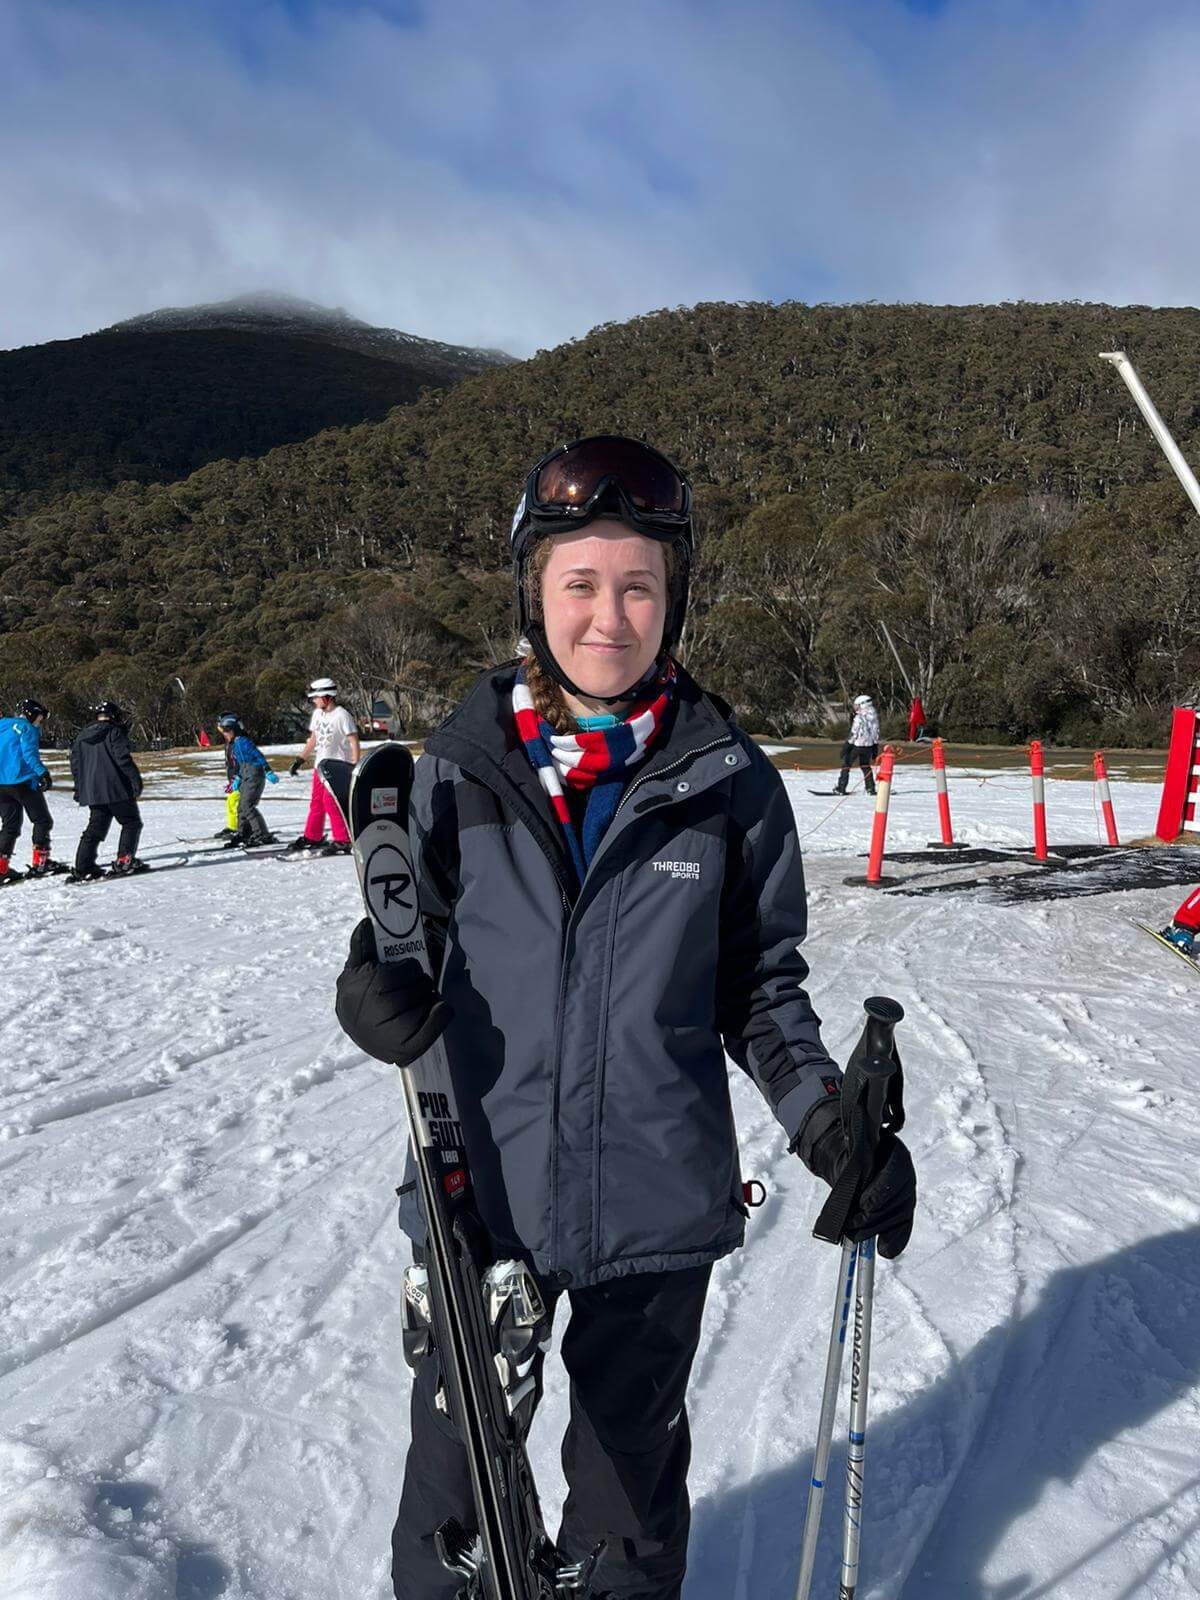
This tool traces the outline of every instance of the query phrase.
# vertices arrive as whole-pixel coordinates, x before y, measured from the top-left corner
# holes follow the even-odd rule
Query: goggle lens
[[[685,508],[685,489],[682,479],[668,461],[633,441],[621,439],[586,440],[557,456],[540,469],[534,485],[534,502],[543,507],[585,506],[607,478],[618,484],[634,508],[649,513],[681,513]]]

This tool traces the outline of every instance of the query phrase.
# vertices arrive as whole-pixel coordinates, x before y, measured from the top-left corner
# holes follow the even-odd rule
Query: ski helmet
[[[691,484],[671,460],[645,443],[619,435],[597,435],[580,439],[549,452],[531,469],[511,524],[510,540],[516,591],[517,624],[522,635],[527,638],[540,665],[561,687],[576,695],[583,692],[568,679],[550,650],[541,621],[530,614],[526,572],[531,551],[542,539],[576,530],[603,516],[618,517],[639,533],[673,547],[677,564],[664,627],[663,649],[670,649],[682,631],[694,545]],[[629,700],[636,685],[621,695],[596,698],[611,704]]]
[[[21,716],[33,724],[39,717],[44,718],[48,716],[48,709],[36,699],[27,699],[20,704],[19,711]]]
[[[306,697],[311,700],[322,697],[336,698],[338,693],[337,685],[333,679],[326,677],[315,678],[310,684],[306,692]]]
[[[218,717],[217,728],[238,732],[243,731],[243,725],[236,714],[228,713]]]
[[[114,702],[110,700],[105,700],[94,705],[91,709],[95,717],[110,720],[116,722],[120,722],[124,720],[121,708]]]
[[[862,708],[873,704],[871,697],[865,694],[860,694],[854,698],[853,705],[856,708]]]

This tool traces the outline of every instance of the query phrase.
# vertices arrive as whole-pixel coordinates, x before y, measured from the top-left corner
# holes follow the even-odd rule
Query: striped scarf
[[[645,697],[636,701],[624,720],[609,728],[559,735],[536,713],[522,664],[514,684],[512,704],[518,732],[563,831],[571,860],[580,884],[597,847],[615,813],[630,770],[641,760],[660,733],[676,691],[676,667],[668,656],[655,679],[647,684]],[[574,827],[563,784],[574,790],[589,790],[581,829]]]

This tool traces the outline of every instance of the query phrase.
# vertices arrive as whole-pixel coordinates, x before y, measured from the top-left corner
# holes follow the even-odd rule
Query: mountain
[[[108,488],[127,480],[142,483],[174,481],[216,459],[259,455],[278,445],[296,442],[323,429],[382,419],[392,407],[409,403],[426,387],[441,388],[510,359],[502,354],[455,347],[359,322],[343,313],[274,295],[256,295],[218,305],[154,312],[95,334],[0,353],[0,517],[41,505],[72,489]]]
[[[982,737],[1156,738],[1163,709],[1200,679],[1200,564],[1190,510],[1123,386],[1097,352],[1122,347],[1131,354],[1186,455],[1200,442],[1200,311],[1069,304],[948,307],[710,304],[634,318],[514,365],[495,366],[356,427],[326,431],[253,459],[214,461],[177,484],[72,494],[0,526],[0,699],[19,690],[32,658],[73,698],[119,678],[143,698],[178,673],[224,704],[231,683],[264,724],[285,704],[292,682],[369,635],[361,608],[392,605],[415,681],[452,695],[465,671],[509,648],[507,532],[524,471],[548,446],[587,431],[615,430],[651,439],[685,466],[696,484],[701,553],[688,636],[689,656],[756,726],[796,728],[852,681],[877,685],[886,707],[906,696],[880,632],[884,621],[926,696],[926,710]],[[221,330],[98,335],[96,340],[264,337]]]
[[[414,371],[428,373],[430,381],[451,383],[492,366],[509,364],[515,359],[503,352],[440,343],[390,328],[377,327],[350,316],[347,312],[272,291],[259,291],[223,301],[184,308],[164,308],[122,321],[100,332],[104,334],[229,330],[272,333],[295,338],[310,338],[363,355],[394,362]]]

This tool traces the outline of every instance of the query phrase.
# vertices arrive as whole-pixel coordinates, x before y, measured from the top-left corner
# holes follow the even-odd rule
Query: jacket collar
[[[424,743],[428,754],[449,758],[470,775],[509,798],[549,855],[567,892],[573,897],[575,889],[566,859],[559,826],[518,734],[512,711],[512,692],[519,664],[513,660],[482,674],[460,705]],[[667,766],[673,767],[694,752],[733,739],[733,715],[724,703],[704,692],[684,669],[679,667],[673,714],[644,764],[633,773],[630,783],[644,781]]]

